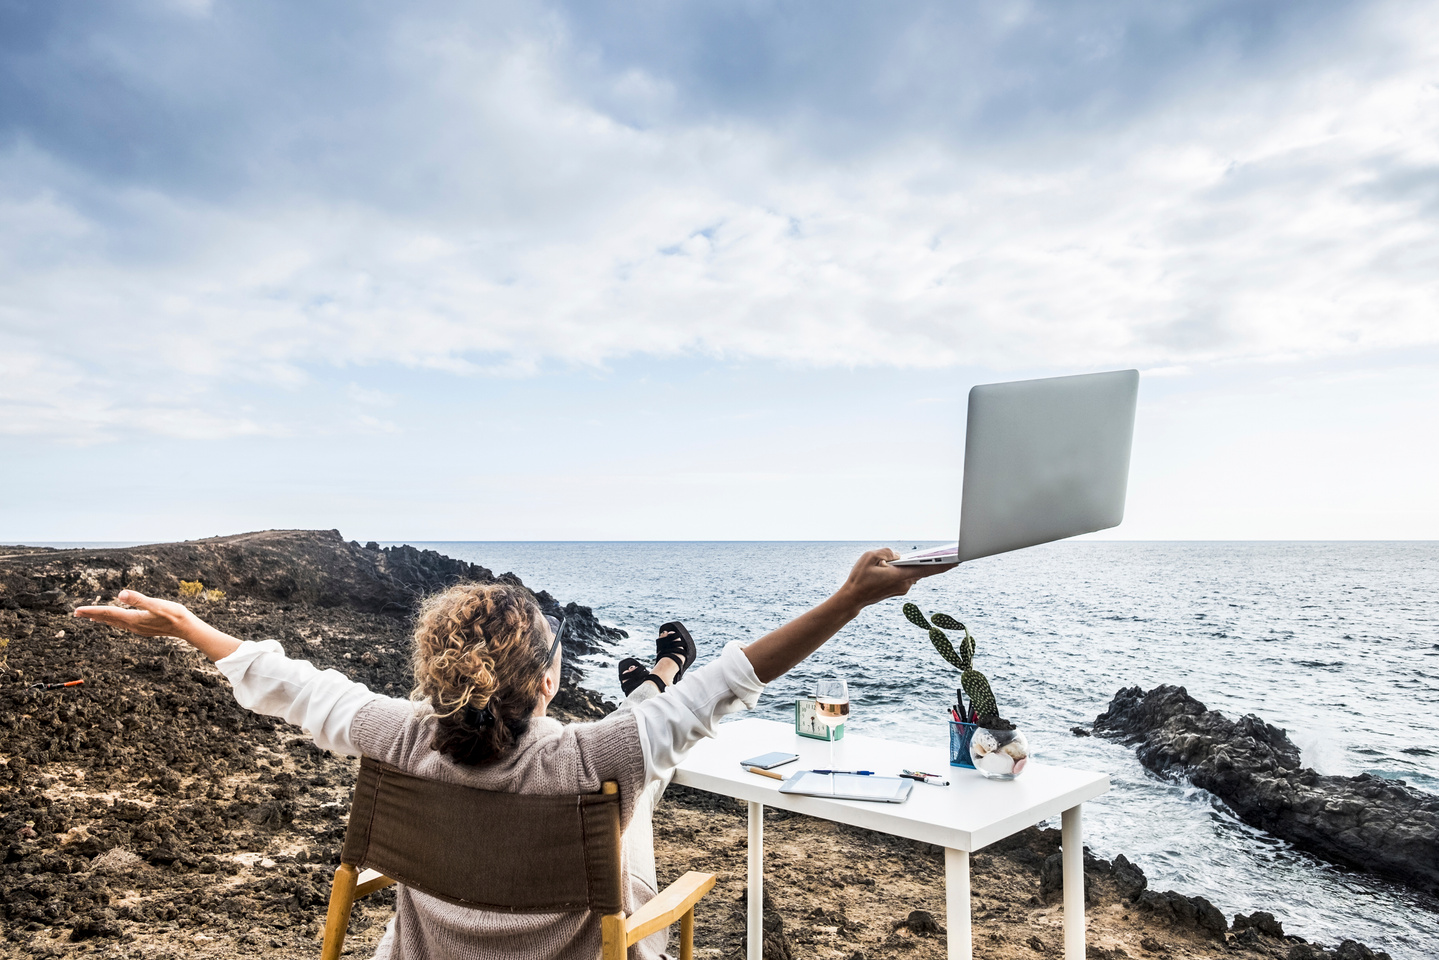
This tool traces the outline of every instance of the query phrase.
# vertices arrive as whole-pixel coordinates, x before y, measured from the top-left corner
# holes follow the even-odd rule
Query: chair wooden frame
[[[624,960],[631,945],[677,922],[680,926],[680,960],[694,960],[694,907],[701,898],[713,888],[716,879],[714,874],[689,871],[673,882],[632,915],[627,916],[621,911],[601,915],[602,947],[601,960]],[[340,960],[354,901],[394,884],[395,880],[373,869],[361,869],[360,865],[342,861],[335,872],[323,935],[322,960]],[[600,794],[606,797],[618,796],[618,784],[606,780]],[[620,855],[619,836],[615,834],[612,851],[606,851],[618,863]],[[351,832],[355,829],[352,812]]]

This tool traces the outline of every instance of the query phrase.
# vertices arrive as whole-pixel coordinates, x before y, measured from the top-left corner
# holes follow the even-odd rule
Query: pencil
[[[785,778],[780,774],[752,766],[746,766],[745,768],[748,772],[770,778],[783,781]]]

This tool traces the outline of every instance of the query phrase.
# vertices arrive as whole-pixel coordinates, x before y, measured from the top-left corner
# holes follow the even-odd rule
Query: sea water
[[[1114,789],[1084,807],[1085,838],[1093,853],[1108,859],[1123,852],[1145,870],[1152,887],[1205,896],[1227,914],[1272,910],[1291,932],[1313,939],[1355,938],[1404,960],[1439,955],[1439,904],[1391,883],[1340,870],[1242,823],[1215,797],[1185,782],[1160,779],[1139,765],[1132,747],[1069,732],[1094,720],[1121,686],[1175,684],[1232,718],[1250,712],[1289,732],[1310,766],[1329,774],[1371,773],[1439,793],[1439,543],[1154,543],[1071,541],[984,559],[920,583],[908,596],[926,612],[945,611],[967,624],[978,642],[975,666],[988,676],[1004,715],[1022,726],[1039,761],[1109,772]],[[652,659],[656,625],[675,618],[687,623],[704,661],[732,640],[752,641],[818,602],[835,589],[866,544],[805,542],[515,543],[416,543],[520,578],[561,598],[592,606],[601,619],[629,631],[630,639],[586,663],[586,685],[618,699],[614,663],[624,655]],[[793,702],[820,676],[840,675],[850,682],[855,733],[946,743],[945,708],[954,698],[959,675],[935,653],[925,633],[904,620],[898,598],[873,606],[810,659],[769,687],[756,713],[787,722]]]

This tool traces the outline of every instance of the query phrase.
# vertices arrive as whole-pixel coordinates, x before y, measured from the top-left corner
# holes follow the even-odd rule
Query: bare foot
[[[652,675],[660,678],[667,686],[672,683],[679,671],[679,667],[669,656],[658,660],[651,672]]]

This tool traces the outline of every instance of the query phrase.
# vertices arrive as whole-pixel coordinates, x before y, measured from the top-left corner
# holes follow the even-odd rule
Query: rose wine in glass
[[[829,741],[831,793],[835,793],[834,766],[834,728],[846,720],[850,711],[849,693],[846,680],[833,678],[816,681],[815,696],[817,704],[816,719],[827,727],[830,737]]]

